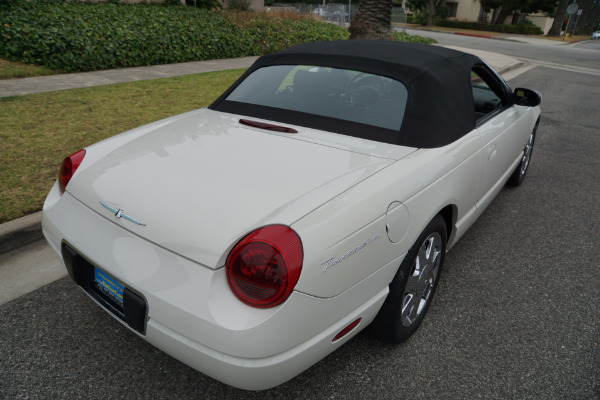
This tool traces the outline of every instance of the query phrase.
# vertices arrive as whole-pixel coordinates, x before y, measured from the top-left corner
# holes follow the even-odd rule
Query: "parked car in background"
[[[398,343],[407,339],[416,331],[431,304],[443,268],[444,256],[507,183],[518,187],[528,171],[540,116],[541,94],[525,88],[512,89],[486,62],[473,55],[435,46],[379,41],[342,41],[306,44],[261,57],[213,105],[136,128],[81,150],[64,159],[57,181],[43,205],[43,231],[51,247],[63,260],[72,279],[87,295],[136,334],[181,361],[229,385],[258,391],[286,382],[344,344],[370,323],[385,342]]]

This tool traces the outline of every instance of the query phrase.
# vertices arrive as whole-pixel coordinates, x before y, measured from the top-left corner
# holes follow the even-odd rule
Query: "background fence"
[[[318,16],[325,21],[342,26],[348,26],[350,21],[354,14],[358,9],[358,4],[353,4],[350,0],[348,4],[334,3],[329,3],[324,5],[320,4],[300,3],[276,3],[267,8],[282,9],[292,9],[301,14]],[[407,20],[407,15],[405,9],[401,7],[394,7],[392,10],[392,23],[397,24],[406,24]]]

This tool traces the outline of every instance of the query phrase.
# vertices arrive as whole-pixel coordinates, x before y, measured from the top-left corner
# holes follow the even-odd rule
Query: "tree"
[[[600,21],[600,8],[598,5],[596,0],[579,0],[578,3],[582,12],[575,26],[575,22],[578,14],[573,14],[571,22],[577,35],[591,35],[593,31],[595,31]],[[570,33],[573,32],[569,26]]]
[[[489,13],[492,9],[497,9],[503,6],[504,1],[502,0],[480,0],[480,2],[481,6],[484,11]],[[495,23],[497,19],[496,17],[496,20],[493,20],[490,22]]]
[[[432,26],[433,24],[433,17],[439,4],[440,4],[441,0],[426,0],[426,7],[428,15],[428,19],[427,26]]]
[[[498,15],[492,23],[497,24],[503,24],[506,18],[507,17],[515,12],[526,13],[541,11],[554,11],[555,0],[480,0],[481,6],[487,13],[492,9],[499,9]]]
[[[427,25],[432,27],[433,23],[433,17],[436,13],[437,9],[441,2],[441,0],[408,0],[407,4],[410,10],[417,12],[421,12],[425,11],[427,14]]]
[[[350,39],[390,39],[391,25],[392,0],[361,0],[359,3],[359,8],[351,21],[349,29],[350,35]]]
[[[565,16],[567,8],[570,2],[569,0],[560,0],[554,19],[552,26],[548,32],[547,36],[553,36],[557,37],[560,36],[562,28],[564,16]]]

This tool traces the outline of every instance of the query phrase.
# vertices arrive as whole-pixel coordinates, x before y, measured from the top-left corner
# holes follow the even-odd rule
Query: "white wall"
[[[554,19],[554,18],[549,17],[541,15],[535,15],[529,14],[527,18],[542,29],[544,35],[546,35],[550,29],[553,23]]]
[[[456,20],[460,21],[464,21],[477,22],[477,21],[481,7],[479,0],[455,0],[458,4],[456,18]]]

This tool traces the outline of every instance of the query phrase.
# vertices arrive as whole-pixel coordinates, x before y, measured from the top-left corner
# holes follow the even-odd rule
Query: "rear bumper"
[[[263,390],[279,385],[293,378],[332,352],[369,324],[376,315],[387,295],[387,289],[382,291],[361,307],[310,339],[282,353],[259,359],[250,359],[228,355],[214,350],[198,342],[192,341],[153,319],[148,322],[146,337],[147,341],[168,354],[207,375],[232,386],[248,390]],[[356,319],[362,317],[361,322],[349,335],[332,344],[333,337],[346,326]]]
[[[330,298],[318,298],[295,291],[283,305],[269,309],[256,309],[242,304],[228,289],[224,268],[214,270],[195,263],[143,239],[88,208],[67,193],[60,197],[55,186],[45,202],[42,222],[44,234],[51,246],[61,258],[61,245],[66,242],[91,263],[115,277],[127,288],[143,297],[147,304],[144,330],[132,330],[145,340],[184,363],[224,383],[247,390],[262,390],[278,385],[294,377],[339,347],[372,321],[388,293],[388,284],[396,271],[398,259],[394,261],[341,294]],[[333,343],[334,336],[359,317],[362,321],[347,335]],[[101,301],[93,299],[110,312]]]

